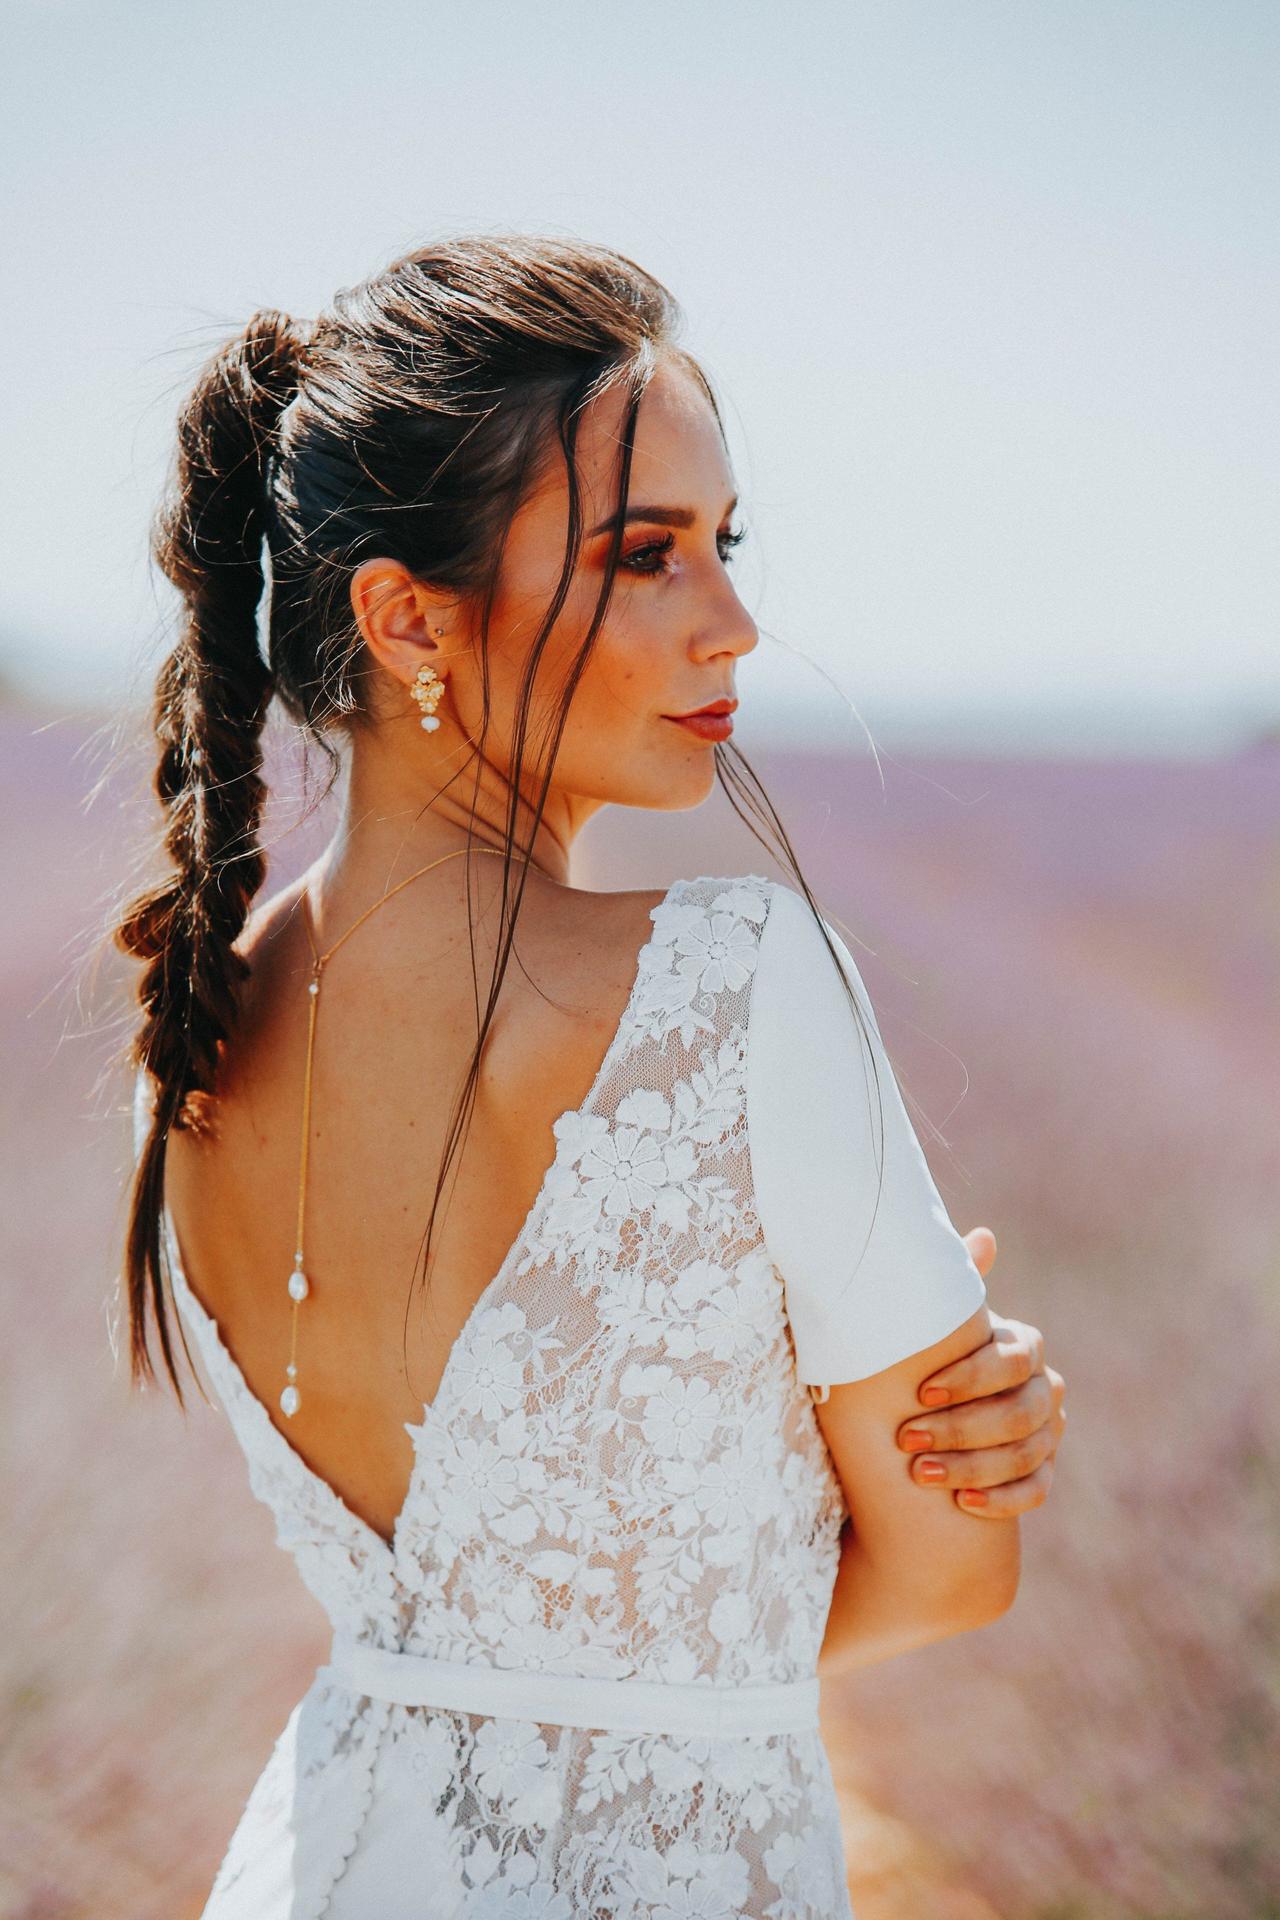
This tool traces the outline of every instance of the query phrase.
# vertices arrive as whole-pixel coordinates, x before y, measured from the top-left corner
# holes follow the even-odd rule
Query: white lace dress
[[[435,1398],[411,1433],[416,1467],[390,1546],[309,1469],[246,1382],[186,1280],[169,1216],[164,1233],[173,1293],[285,1549],[334,1624],[332,1654],[291,1714],[242,1812],[202,1920],[773,1920],[837,1920],[850,1914],[834,1785],[818,1729],[816,1668],[848,1510],[811,1403],[833,1381],[862,1377],[944,1336],[980,1306],[986,1290],[930,1179],[848,948],[826,927],[874,1031],[879,1091],[833,965],[803,897],[786,884],[751,875],[678,879],[653,911],[627,1006],[584,1104],[555,1122],[556,1154],[518,1237],[457,1338]],[[869,1238],[880,1149],[886,1181]],[[144,1124],[149,1083],[139,1076],[135,1119]]]

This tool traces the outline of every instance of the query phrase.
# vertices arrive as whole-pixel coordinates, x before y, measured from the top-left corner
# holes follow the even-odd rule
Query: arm
[[[908,1457],[910,1472],[933,1491],[953,1497],[976,1519],[1007,1519],[1044,1504],[1051,1489],[1057,1452],[1066,1424],[1064,1377],[1044,1360],[1044,1338],[1039,1328],[989,1309],[993,1336],[930,1376],[919,1387],[920,1408],[898,1430],[898,1446]],[[997,1243],[989,1228],[978,1227],[963,1236],[985,1281],[994,1263]],[[943,1468],[942,1477],[922,1478],[920,1470],[930,1464]]]
[[[947,1214],[908,1116],[863,983],[847,948],[827,922],[826,928],[863,1017],[860,1029],[807,904],[792,889],[776,884],[761,941],[749,1019],[747,1107],[756,1202],[767,1248],[784,1282],[799,1381],[807,1383],[851,1516],[823,1656],[824,1669],[876,1659],[989,1621],[1008,1608],[1019,1584],[1020,1544],[1017,1529],[966,1526],[972,1515],[954,1498],[928,1499],[935,1487],[918,1478],[899,1434],[922,1419],[922,1384],[994,1343],[981,1270]]]
[[[986,1306],[937,1343],[866,1378],[836,1385],[815,1411],[843,1487],[851,1519],[842,1540],[841,1559],[819,1662],[821,1675],[848,1671],[990,1622],[1009,1609],[1020,1578],[1020,1531],[1016,1523],[998,1528],[973,1528],[959,1503],[929,1498],[934,1489],[898,1472],[897,1428],[917,1404],[918,1387],[928,1375],[969,1353],[990,1335]]]

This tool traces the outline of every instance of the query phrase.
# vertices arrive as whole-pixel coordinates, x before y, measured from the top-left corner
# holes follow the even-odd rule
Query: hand
[[[931,1374],[920,1386],[919,1397],[926,1412],[904,1423],[898,1432],[898,1445],[914,1455],[910,1470],[920,1484],[946,1489],[962,1510],[984,1518],[1010,1518],[1044,1503],[1051,1485],[1055,1456],[1066,1422],[1063,1375],[1043,1363],[1043,1335],[1034,1325],[1002,1317],[987,1305],[993,1337],[966,1356]],[[997,1242],[989,1229],[978,1227],[963,1237],[984,1281],[994,1263]],[[926,1461],[939,1461],[948,1469],[942,1479],[920,1479],[920,1466]],[[947,1400],[932,1406],[927,1396],[935,1389],[946,1390]],[[910,1434],[924,1430],[931,1438],[912,1447]]]

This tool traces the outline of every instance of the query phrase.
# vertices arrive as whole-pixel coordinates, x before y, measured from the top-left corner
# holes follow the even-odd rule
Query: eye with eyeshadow
[[[675,546],[675,537],[669,531],[662,539],[645,543],[620,558],[619,565],[639,575],[652,577],[668,573],[670,569],[665,563],[665,558]],[[721,556],[727,565],[732,561],[732,551],[747,537],[745,528],[717,536],[722,550]],[[658,564],[636,564],[656,555]]]

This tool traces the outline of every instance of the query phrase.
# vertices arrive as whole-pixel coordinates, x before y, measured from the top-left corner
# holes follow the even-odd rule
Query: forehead
[[[715,413],[697,377],[666,357],[660,361],[641,397],[636,419],[628,490],[631,502],[683,506],[717,520],[734,489],[732,472]],[[584,523],[588,527],[612,510],[617,494],[620,441],[629,395],[619,388],[599,396],[581,416],[575,452]],[[562,453],[556,447],[538,488],[525,505],[531,512],[565,520],[568,508],[568,478]]]

